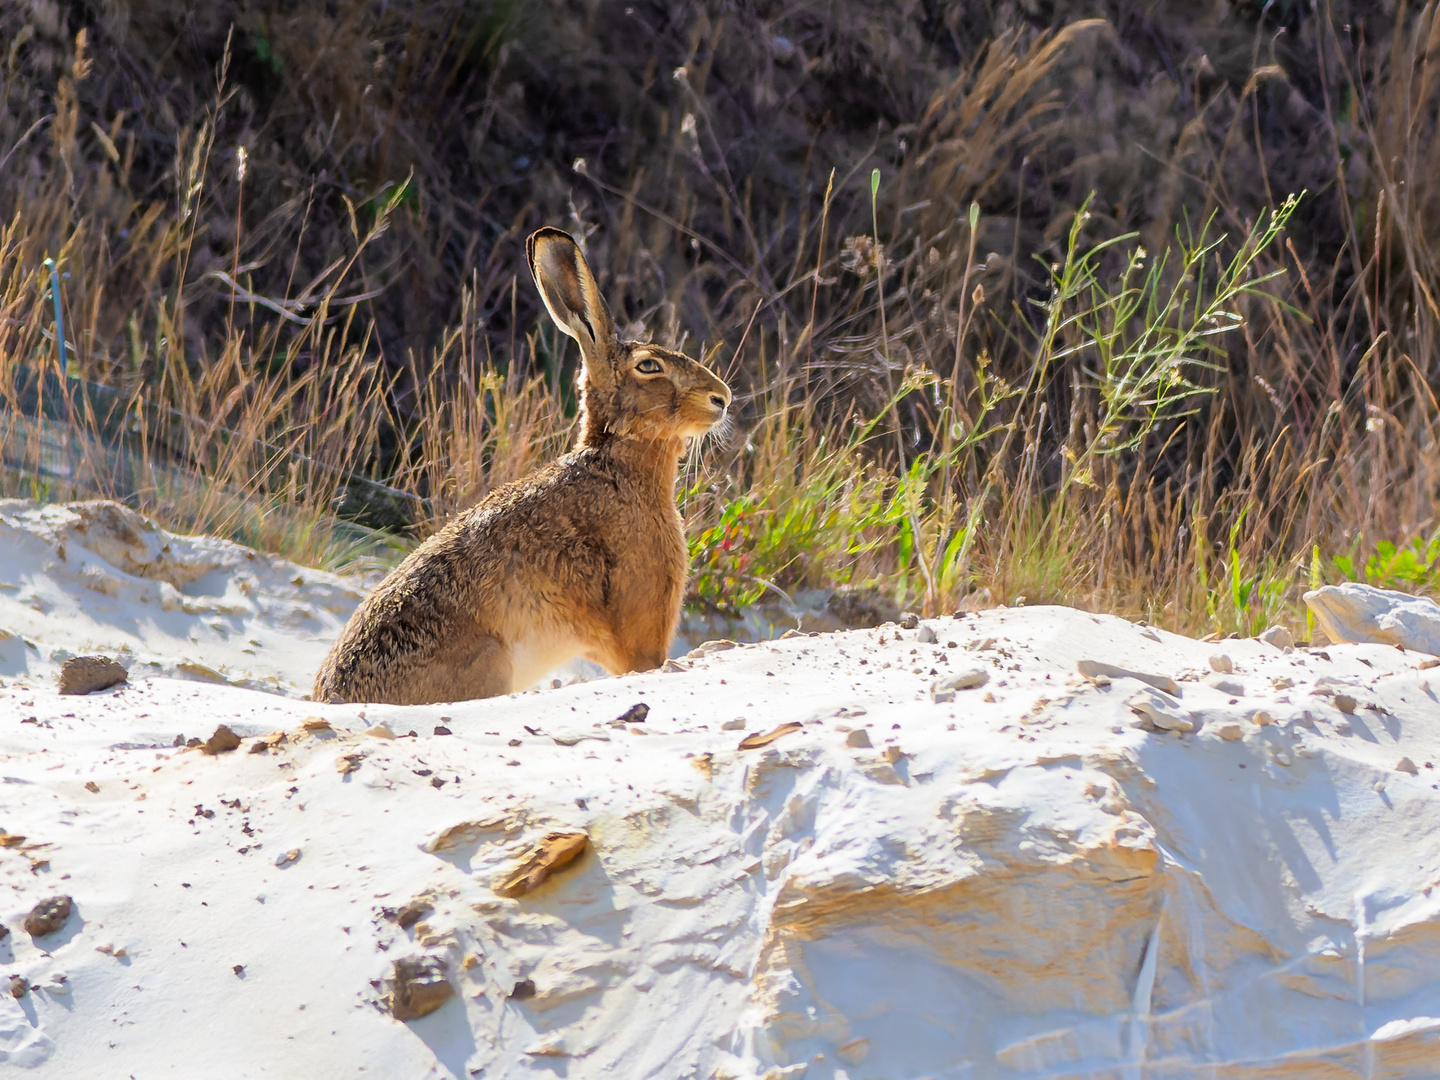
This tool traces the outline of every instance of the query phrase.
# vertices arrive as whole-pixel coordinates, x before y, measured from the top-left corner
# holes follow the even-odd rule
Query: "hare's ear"
[[[544,227],[532,234],[527,241],[527,255],[531,270],[545,305],[558,327],[579,342],[587,368],[609,357],[610,345],[618,339],[614,323],[589,267],[577,244],[569,234],[552,227]]]

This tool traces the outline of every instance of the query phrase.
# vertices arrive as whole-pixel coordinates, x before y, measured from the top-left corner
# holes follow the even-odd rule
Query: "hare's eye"
[[[645,358],[638,362],[635,369],[637,373],[646,374],[658,374],[663,372],[663,367],[659,362],[652,358]]]

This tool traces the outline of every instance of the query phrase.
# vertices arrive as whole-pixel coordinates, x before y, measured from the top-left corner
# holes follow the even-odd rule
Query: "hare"
[[[725,418],[732,394],[721,378],[680,352],[621,339],[586,260],[570,234],[546,226],[527,239],[528,264],[552,319],[581,349],[579,436],[574,451],[520,481],[498,488],[423,543],[361,603],[315,676],[314,700],[416,704],[484,698],[526,688],[565,662],[582,655],[615,674],[655,668],[664,662],[679,618],[688,569],[687,549],[674,494],[678,465],[689,441],[708,432]]]

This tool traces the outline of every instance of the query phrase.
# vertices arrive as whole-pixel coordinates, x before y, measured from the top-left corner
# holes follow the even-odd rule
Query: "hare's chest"
[[[648,560],[653,566],[671,576],[684,576],[688,568],[688,548],[685,537],[683,520],[672,503],[658,508],[648,523],[647,536]]]

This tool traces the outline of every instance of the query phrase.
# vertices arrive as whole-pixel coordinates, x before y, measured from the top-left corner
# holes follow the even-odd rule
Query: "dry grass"
[[[801,587],[867,586],[937,612],[984,588],[997,600],[1064,601],[1189,630],[1250,630],[1298,614],[1298,592],[1314,578],[1348,574],[1420,589],[1433,585],[1440,194],[1440,21],[1434,3],[1382,20],[1346,9],[1322,17],[1279,4],[1286,27],[1188,12],[1161,23],[1100,2],[1086,10],[1107,18],[1040,26],[1006,2],[934,22],[913,11],[826,4],[713,16],[697,5],[423,5],[405,13],[348,2],[297,6],[283,17],[220,7],[200,18],[161,6],[85,19],[40,5],[0,11],[10,49],[0,99],[0,384],[17,489],[37,491],[47,429],[15,418],[19,365],[59,374],[42,257],[65,269],[70,374],[117,389],[121,422],[68,401],[72,419],[101,436],[74,444],[69,481],[47,492],[121,494],[179,528],[222,530],[307,561],[344,561],[357,551],[332,514],[355,473],[402,490],[417,534],[563,449],[573,424],[573,358],[542,318],[519,255],[529,229],[558,221],[584,237],[620,324],[713,356],[738,390],[740,438],[697,450],[685,473],[698,601],[726,608]],[[1304,191],[1284,230],[1267,238],[1268,212]]]

